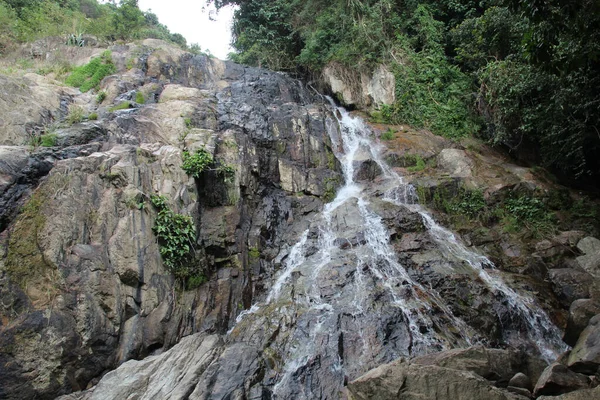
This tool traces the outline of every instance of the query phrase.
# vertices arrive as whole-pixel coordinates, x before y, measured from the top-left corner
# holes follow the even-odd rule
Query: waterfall
[[[415,189],[385,163],[364,122],[331,103],[336,117],[327,122],[335,155],[341,164],[345,183],[291,248],[269,291],[263,299],[238,316],[237,323],[229,334],[246,335],[252,340],[256,330],[263,331],[273,319],[278,319],[278,328],[266,344],[284,360],[273,381],[273,397],[305,399],[318,398],[335,398],[347,377],[355,377],[380,364],[401,356],[407,357],[480,343],[483,339],[469,325],[455,315],[440,293],[417,282],[399,260],[389,240],[390,235],[371,201],[372,194],[365,185],[355,181],[355,164],[358,157],[365,157],[377,163],[383,173],[380,186],[385,188],[383,200],[420,215],[429,234],[443,255],[468,266],[491,292],[508,302],[515,317],[525,321],[528,338],[548,361],[564,350],[559,331],[532,299],[515,291],[506,285],[487,258],[468,249],[449,231],[439,225],[419,204]]]

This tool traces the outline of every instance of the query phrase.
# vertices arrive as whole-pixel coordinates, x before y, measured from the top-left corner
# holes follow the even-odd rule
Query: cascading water
[[[517,317],[525,321],[528,337],[548,360],[563,349],[558,330],[532,300],[508,287],[492,269],[493,265],[488,259],[469,250],[450,232],[440,226],[418,205],[415,190],[383,161],[376,146],[369,138],[369,131],[360,119],[351,117],[344,109],[333,108],[339,114],[327,123],[335,155],[341,164],[345,183],[292,248],[270,291],[263,300],[239,316],[237,325],[229,332],[234,335],[248,335],[244,340],[252,341],[257,330],[272,338],[262,344],[282,360],[276,374],[271,380],[274,398],[336,398],[347,377],[355,378],[369,369],[401,356],[412,356],[454,347],[467,346],[482,340],[481,336],[453,313],[440,294],[416,281],[400,262],[389,240],[390,235],[371,201],[372,191],[355,180],[355,165],[360,158],[374,161],[384,174],[378,185],[385,190],[384,200],[419,214],[432,239],[444,255],[469,266],[477,277],[494,293],[503,297]],[[277,327],[267,334],[274,319]]]

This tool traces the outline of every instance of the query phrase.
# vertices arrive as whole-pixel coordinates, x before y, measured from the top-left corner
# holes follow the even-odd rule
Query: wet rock
[[[378,176],[382,174],[382,171],[378,164],[373,160],[368,160],[361,163],[355,171],[354,179],[357,181],[372,181]]]
[[[103,139],[107,133],[105,128],[97,124],[91,123],[82,123],[77,125],[66,128],[62,128],[56,131],[56,146],[63,147],[85,144],[95,140]]]
[[[578,270],[561,268],[548,271],[548,277],[551,283],[554,292],[565,307],[569,307],[572,302],[579,299],[589,298],[591,284],[594,278],[587,272]]]
[[[379,106],[384,104],[391,105],[395,100],[395,91],[391,89],[395,87],[395,80],[394,75],[390,72],[386,66],[382,64],[378,66],[371,72],[360,72],[348,69],[340,64],[331,63],[323,69],[322,77],[330,92],[334,94],[342,103],[348,106],[356,106],[360,107]]]
[[[507,386],[506,390],[509,392],[523,396],[526,398],[532,398],[532,394],[530,390],[525,388],[513,386]]]
[[[438,167],[448,172],[452,177],[467,178],[472,175],[472,170],[473,162],[468,156],[465,151],[456,149],[443,149],[437,156]]]
[[[578,242],[577,247],[584,255],[577,257],[577,261],[580,267],[587,272],[596,278],[600,278],[600,240],[593,237],[586,237]]]
[[[564,394],[556,396],[541,396],[536,399],[539,400],[589,400],[596,399],[600,398],[600,386],[592,389],[587,389],[579,390]]]
[[[569,316],[565,330],[564,341],[571,346],[575,346],[578,339],[583,330],[587,327],[591,318],[600,313],[600,302],[592,299],[581,299],[573,302],[569,309]]]
[[[529,377],[523,373],[519,372],[512,377],[508,383],[508,386],[511,387],[523,388],[529,390],[533,389],[533,386]]]
[[[575,371],[590,374],[595,374],[598,370],[600,366],[600,313],[590,320],[588,325],[581,334],[578,339],[568,358],[568,367]]]
[[[478,400],[482,399],[513,400],[520,399],[520,396],[503,391],[495,387],[491,386],[489,382],[472,372],[462,371],[430,365],[411,364],[401,359],[392,363],[380,366],[348,384],[348,388],[353,398],[363,400],[376,398],[383,400],[397,399],[400,393],[402,398],[418,398],[442,400]]]
[[[534,391],[535,396],[546,395],[558,395],[589,387],[589,378],[584,375],[576,373],[570,370],[562,364],[554,363],[546,368],[540,377],[536,384]]]
[[[530,359],[520,352],[513,350],[490,349],[480,346],[477,346],[466,349],[457,349],[421,356],[411,360],[411,363],[422,365],[435,365],[446,368],[465,371],[470,371],[490,381],[509,383],[510,385],[531,389],[531,384],[528,386],[520,386],[525,380],[529,381],[528,377],[520,371],[531,373],[537,377],[541,371],[536,373],[536,361],[532,356]]]

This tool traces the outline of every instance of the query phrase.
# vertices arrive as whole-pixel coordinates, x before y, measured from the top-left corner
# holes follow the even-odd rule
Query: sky
[[[198,43],[203,51],[209,50],[211,54],[221,59],[225,59],[228,53],[233,51],[230,47],[231,35],[230,30],[233,13],[233,8],[229,7],[221,9],[217,13],[214,6],[207,7],[205,0],[138,0],[138,6],[143,12],[151,9],[153,13],[157,15],[160,23],[167,26],[172,33],[180,33],[186,38],[188,45]],[[215,21],[208,19],[210,14]]]

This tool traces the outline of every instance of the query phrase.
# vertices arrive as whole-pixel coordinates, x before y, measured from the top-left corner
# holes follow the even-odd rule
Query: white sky
[[[168,27],[172,33],[180,33],[186,38],[188,45],[198,43],[203,51],[209,50],[211,54],[221,59],[225,59],[228,53],[234,51],[230,47],[231,35],[230,30],[233,13],[233,7],[222,8],[217,14],[213,5],[207,8],[205,0],[138,0],[138,6],[143,11],[150,9],[157,15],[160,22]],[[215,21],[209,20],[209,13]]]

